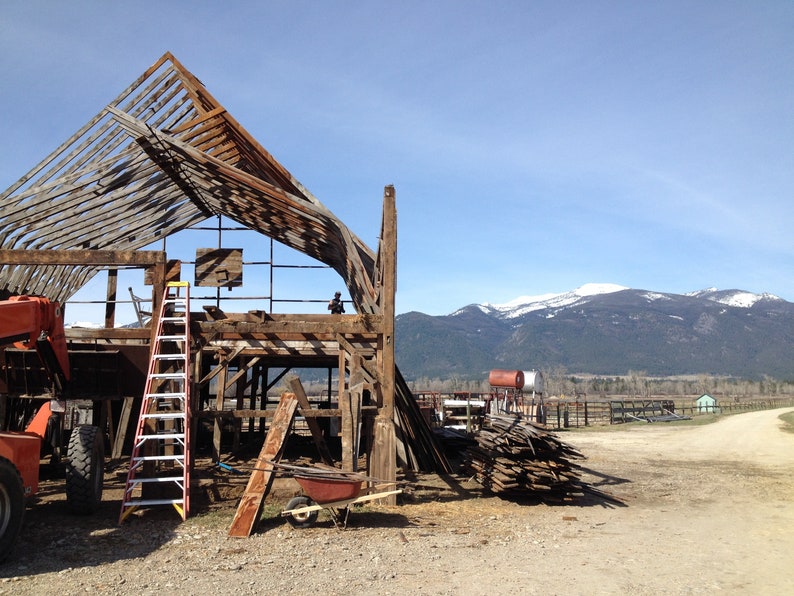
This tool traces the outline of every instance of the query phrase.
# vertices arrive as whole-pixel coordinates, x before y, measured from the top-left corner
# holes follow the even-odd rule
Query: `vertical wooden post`
[[[263,410],[267,409],[267,394],[269,386],[269,367],[263,367],[262,370],[261,396],[259,408]],[[266,423],[266,418],[262,417],[258,419],[258,433],[261,435],[265,435]]]
[[[370,460],[370,475],[385,481],[396,481],[396,443],[394,419],[395,367],[394,344],[394,329],[396,278],[396,253],[397,249],[396,204],[395,190],[393,186],[387,186],[384,190],[382,225],[379,251],[381,272],[377,279],[381,287],[376,290],[379,296],[379,305],[383,326],[379,334],[378,356],[379,388],[381,395],[380,407],[375,421],[374,438]],[[396,494],[384,499],[388,504],[396,504]]]
[[[159,323],[160,312],[162,300],[164,296],[166,286],[165,275],[165,261],[154,265],[150,267],[152,284],[152,309],[150,350],[154,348],[155,340]]]
[[[252,374],[252,379],[249,397],[249,410],[256,410],[257,400],[257,394],[260,390],[261,373],[262,369],[261,364],[256,364],[253,369]],[[253,444],[255,433],[255,429],[256,419],[249,416],[248,423],[246,442],[249,445]]]
[[[193,370],[191,378],[191,392],[190,390],[191,402],[189,405],[192,413],[190,417],[190,430],[194,448],[190,450],[190,460],[189,465],[191,470],[193,470],[195,461],[195,456],[199,424],[199,416],[195,414],[202,410],[204,401],[202,393],[206,390],[198,384],[202,377],[202,372],[203,360],[201,347],[191,356]],[[209,383],[206,389],[208,396]],[[207,396],[207,404],[210,400]]]
[[[118,425],[118,429],[113,444],[111,456],[111,460],[114,461],[121,459],[127,432],[129,427],[131,413],[134,403],[134,397],[125,397],[123,403]]]
[[[108,269],[105,317],[104,328],[113,328],[115,325],[115,319],[117,292],[118,269]]]
[[[224,406],[224,398],[228,367],[229,362],[226,354],[221,357],[218,365],[223,367],[216,380],[217,384],[216,401],[215,408],[218,413],[223,412]],[[223,421],[221,417],[216,417],[214,421],[212,456],[214,461],[219,461],[220,457],[222,433],[222,427]]]
[[[362,356],[358,353],[350,354],[350,371],[347,389],[345,395],[345,407],[342,411],[343,450],[346,451],[352,466],[351,471],[358,471],[358,462],[360,439],[360,417],[363,394]]]
[[[350,472],[354,471],[354,464],[352,454],[352,427],[350,426],[351,414],[351,406],[347,380],[347,361],[348,355],[341,343],[339,347],[338,364],[338,407],[341,414],[339,426],[341,438],[342,458],[342,470]]]
[[[246,387],[246,376],[245,374],[236,380],[236,409],[241,410],[244,408],[244,394]],[[234,418],[234,428],[233,451],[239,450],[241,442],[242,426],[242,418]],[[244,369],[243,356],[238,357],[238,372]]]
[[[383,416],[393,421],[394,415],[395,365],[394,331],[395,325],[396,263],[397,250],[396,207],[395,191],[393,186],[387,186],[384,190],[384,197],[382,235],[383,250],[382,255],[382,266],[381,311],[383,322],[381,356],[382,366],[380,372],[382,376],[381,381],[383,388]]]

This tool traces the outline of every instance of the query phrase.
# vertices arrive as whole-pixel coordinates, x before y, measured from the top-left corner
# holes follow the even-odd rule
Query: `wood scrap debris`
[[[545,428],[521,417],[488,415],[481,429],[475,436],[477,444],[467,449],[464,458],[464,470],[485,487],[495,493],[513,496],[535,496],[544,500],[563,501],[583,496],[585,489],[580,480],[580,466],[574,461],[585,458],[577,449],[558,439],[556,435]]]

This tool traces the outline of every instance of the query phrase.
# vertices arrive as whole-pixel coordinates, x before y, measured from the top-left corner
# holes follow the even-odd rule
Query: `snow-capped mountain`
[[[629,290],[629,287],[608,283],[588,283],[576,289],[563,293],[552,293],[533,296],[522,296],[503,304],[495,304],[487,303],[475,306],[479,308],[484,312],[505,319],[517,318],[527,313],[547,309],[554,310],[579,304],[588,300],[593,297]],[[748,308],[762,301],[783,301],[778,297],[770,293],[757,294],[740,290],[719,290],[715,287],[682,294],[686,296],[705,299],[732,307]],[[648,300],[665,300],[670,299],[671,294],[638,290]],[[461,309],[452,314],[456,314],[464,310]]]
[[[710,288],[685,294],[687,296],[704,298],[716,302],[730,306],[748,308],[762,301],[782,301],[782,299],[770,293],[755,294],[750,292],[738,290],[719,290],[715,288]]]
[[[570,292],[519,297],[505,304],[473,304],[459,309],[447,316],[435,317],[416,312],[399,315],[396,321],[396,348],[399,367],[406,376],[479,378],[492,368],[540,369],[561,366],[574,372],[617,376],[636,369],[654,375],[710,373],[755,378],[789,378],[794,370],[794,305],[772,294],[710,288],[683,294],[629,288],[613,284],[587,284]]]
[[[555,294],[551,293],[535,296],[522,296],[504,304],[489,304],[477,305],[485,312],[507,319],[519,317],[529,312],[545,309],[553,309],[565,307],[578,303],[584,298],[626,290],[630,288],[614,284],[602,283],[590,283],[568,292]]]

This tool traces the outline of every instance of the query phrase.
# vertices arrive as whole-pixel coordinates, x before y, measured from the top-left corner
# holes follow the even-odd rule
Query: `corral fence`
[[[634,399],[558,400],[552,399],[544,401],[544,410],[539,421],[545,423],[548,427],[558,429],[598,425],[620,424],[640,420],[665,420],[717,413],[727,414],[794,406],[794,397],[754,399],[718,402],[716,406],[698,406],[693,399],[672,399],[666,398]]]
[[[477,428],[486,414],[518,414],[531,421],[543,424],[552,429],[562,429],[601,425],[609,425],[640,421],[654,422],[696,417],[707,414],[726,414],[794,406],[794,397],[726,399],[709,405],[697,405],[695,396],[673,398],[662,396],[645,398],[601,397],[589,400],[585,394],[579,394],[574,398],[558,398],[526,397],[508,405],[495,399],[493,394],[458,392],[448,394],[426,391],[413,394],[429,425],[436,427],[454,425],[470,430]]]

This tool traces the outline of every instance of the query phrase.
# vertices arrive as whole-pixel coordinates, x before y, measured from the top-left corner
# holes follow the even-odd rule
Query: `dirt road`
[[[118,500],[111,489],[99,517],[80,518],[69,517],[56,488],[27,512],[24,538],[15,556],[0,569],[0,594],[209,594],[255,594],[282,592],[301,594],[636,594],[794,594],[791,554],[794,550],[794,479],[794,434],[781,432],[778,416],[792,408],[731,416],[707,426],[631,425],[622,430],[571,432],[560,436],[584,452],[585,481],[617,498],[621,503],[589,496],[577,504],[556,506],[511,502],[487,495],[464,479],[415,492],[414,500],[401,506],[353,513],[349,529],[338,531],[323,517],[314,528],[294,530],[273,513],[261,522],[257,533],[249,539],[226,539],[235,503],[214,504],[181,525],[172,510],[157,511],[117,528]]]

